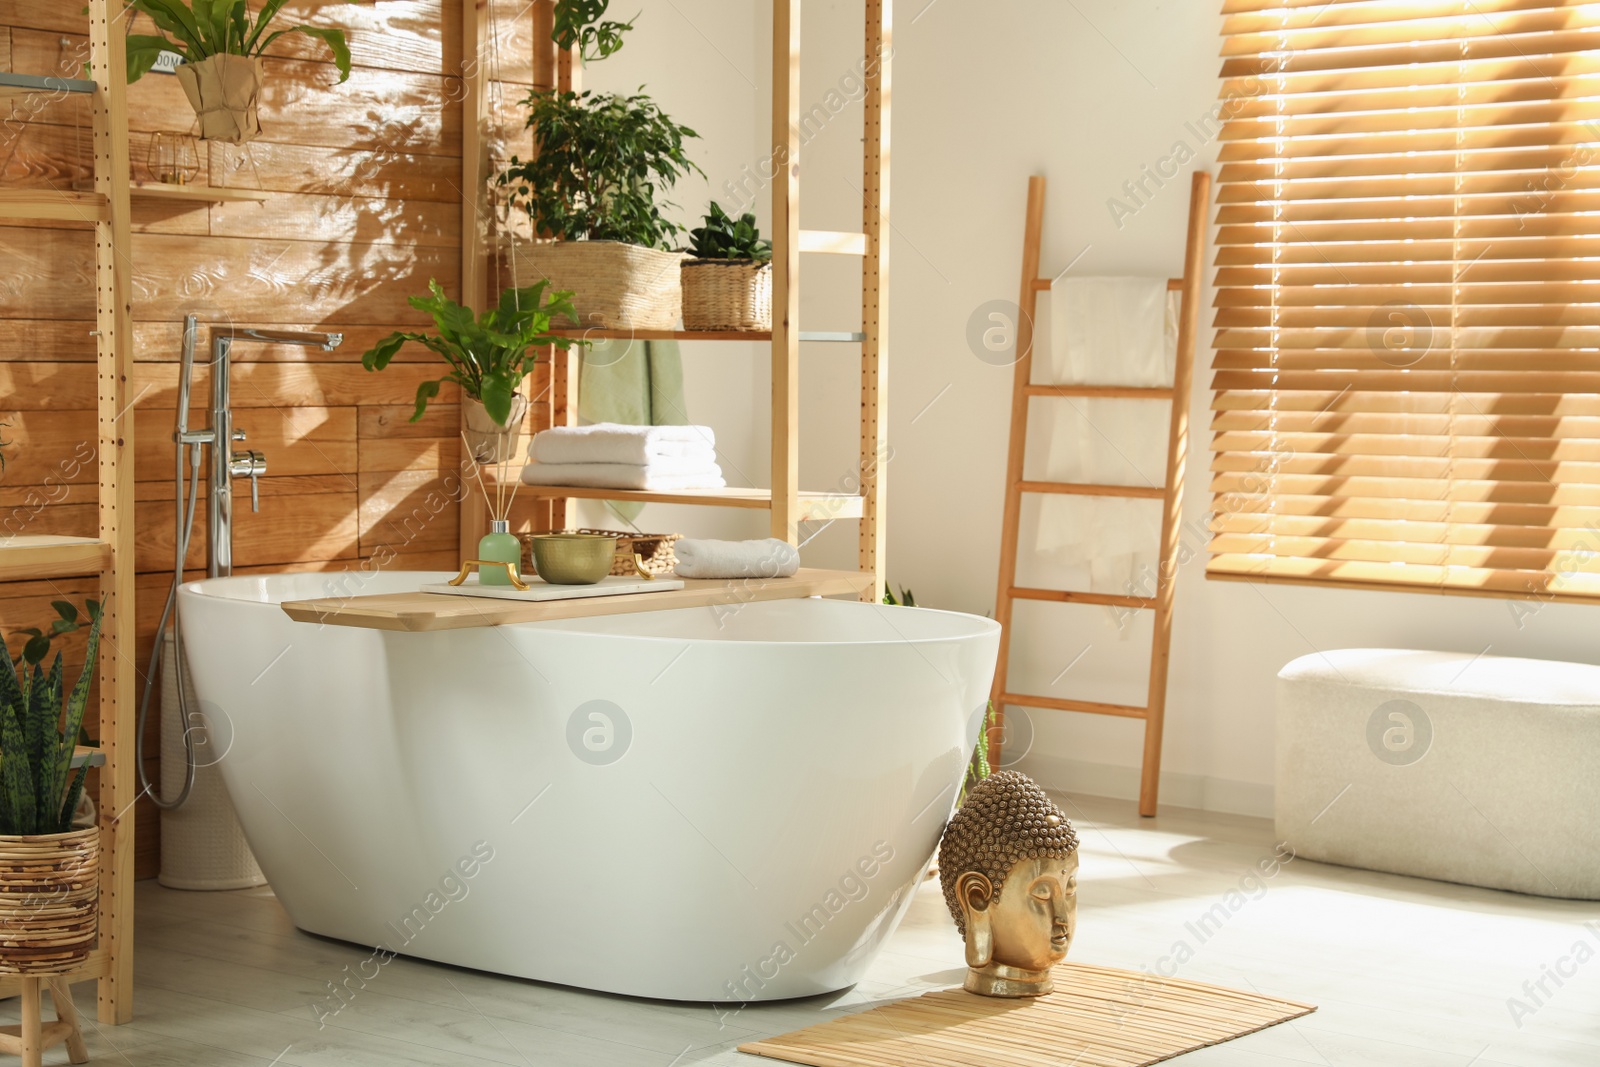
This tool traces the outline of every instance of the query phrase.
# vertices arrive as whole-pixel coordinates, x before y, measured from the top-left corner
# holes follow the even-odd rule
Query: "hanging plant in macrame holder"
[[[253,141],[261,132],[259,105],[264,83],[261,59],[219,53],[197,62],[178,65],[176,75],[198,117],[201,139],[237,144]]]

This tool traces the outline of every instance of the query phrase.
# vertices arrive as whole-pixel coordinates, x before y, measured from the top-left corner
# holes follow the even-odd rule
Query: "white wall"
[[[1188,188],[1187,167],[1118,227],[1106,202],[1181,143],[1198,154],[1189,166],[1214,164],[1216,148],[1196,133],[1215,101],[1220,5],[1204,0],[932,0],[897,3],[893,117],[893,178],[890,574],[928,606],[983,613],[994,607],[1012,371],[979,361],[966,340],[969,317],[985,301],[1016,298],[1026,176],[1038,172],[1050,178],[1043,269],[1053,275],[1081,253],[1075,273],[1172,275],[1180,269]],[[1165,801],[1266,815],[1271,805],[1274,675],[1287,661],[1318,650],[1374,645],[1600,662],[1585,608],[1482,599],[1208,582],[1198,554],[1180,572],[1165,755]],[[642,78],[662,98],[713,82],[721,88],[719,121],[748,123],[747,143],[759,159],[768,104],[768,5],[723,0],[677,0],[648,10],[632,49],[670,23],[683,51]],[[1103,610],[1025,605],[1020,611],[1015,676],[1038,692],[1142,704],[1147,646],[1108,627]],[[1136,722],[1036,711],[1025,717],[1033,735],[1021,766],[1052,787],[1130,796],[1137,780],[1140,728]],[[830,486],[852,470],[857,427],[855,356],[846,346],[806,346],[802,470],[810,487]],[[859,108],[853,106],[814,138],[804,157],[806,227],[848,229],[859,220]],[[819,102],[860,59],[859,5],[853,0],[807,0],[805,104]],[[709,410],[734,418],[738,406],[764,407],[764,371],[696,355]],[[1192,531],[1208,505],[1209,330],[1203,332],[1192,409],[1196,434],[1186,493]],[[807,273],[803,307],[806,325],[847,323],[855,313],[854,281]],[[838,523],[807,548],[808,564],[849,566],[854,556],[854,525]],[[709,51],[705,40],[732,41],[733,27],[749,34],[744,55]],[[764,471],[763,417],[756,413],[749,464]],[[714,191],[739,166],[720,157],[711,183]],[[686,109],[681,121],[710,129],[714,122]],[[731,67],[758,74],[755,95]]]

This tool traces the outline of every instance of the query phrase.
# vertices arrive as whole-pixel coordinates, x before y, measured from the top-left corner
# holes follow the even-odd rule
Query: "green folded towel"
[[[628,425],[688,425],[680,348],[676,341],[611,340],[594,342],[581,356],[578,405],[579,417],[589,422],[607,422]],[[606,501],[607,506],[631,526],[644,507],[641,503]]]

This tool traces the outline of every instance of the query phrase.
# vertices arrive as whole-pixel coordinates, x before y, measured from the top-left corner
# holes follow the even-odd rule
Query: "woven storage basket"
[[[772,272],[770,263],[758,263],[753,260],[690,259],[681,265],[684,329],[696,331],[764,331],[772,329]]]
[[[68,970],[86,960],[95,942],[97,925],[99,829],[91,828],[60,834],[0,837],[0,974],[52,974]]]
[[[674,543],[682,538],[682,534],[644,534],[586,528],[562,532],[601,535],[616,538],[617,546],[610,573],[619,576],[635,576],[634,557],[637,553],[645,572],[658,576],[671,572],[676,565]],[[522,543],[524,573],[535,573],[531,549],[532,539],[537,533],[517,534]]]
[[[681,290],[680,267],[684,254],[611,241],[518,242],[511,251],[516,276],[522,285],[548,277],[554,290],[570,290],[580,320],[575,326],[606,329],[673,330],[681,314]]]

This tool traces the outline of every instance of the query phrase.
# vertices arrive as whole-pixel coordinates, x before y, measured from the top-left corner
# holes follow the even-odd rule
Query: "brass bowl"
[[[557,533],[531,537],[531,551],[536,572],[546,583],[564,585],[585,585],[596,584],[610,573],[616,550],[616,538],[602,535]]]

